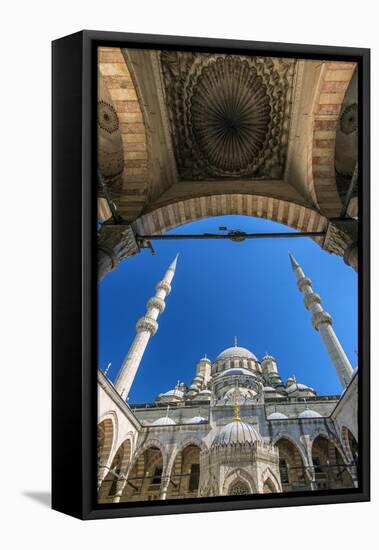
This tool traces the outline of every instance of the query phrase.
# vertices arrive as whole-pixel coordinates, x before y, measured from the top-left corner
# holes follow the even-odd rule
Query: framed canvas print
[[[53,42],[53,508],[83,519],[363,501],[369,500],[369,50],[362,49],[84,31]]]

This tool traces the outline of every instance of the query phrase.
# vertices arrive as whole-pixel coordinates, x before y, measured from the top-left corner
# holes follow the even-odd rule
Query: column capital
[[[101,227],[98,233],[98,242],[99,260],[98,264],[100,280],[107,272],[112,271],[117,267],[122,260],[129,256],[135,255],[141,251],[136,241],[133,230],[130,225],[116,225],[104,223]]]
[[[358,268],[358,221],[353,218],[347,218],[340,220],[331,220],[328,225],[323,245],[323,248],[329,252],[343,257],[346,264],[352,267],[356,272]]]

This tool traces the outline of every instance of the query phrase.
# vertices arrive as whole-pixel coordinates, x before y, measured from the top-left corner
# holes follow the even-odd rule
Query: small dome
[[[163,417],[159,418],[152,423],[152,425],[158,425],[162,426],[167,425],[176,425],[176,422],[170,418],[166,416],[167,417]]]
[[[195,384],[191,384],[190,388],[189,389],[190,391],[194,391],[198,392],[199,390],[198,386]]]
[[[314,393],[315,393],[314,389],[303,384],[295,383],[291,385],[286,389],[287,393],[292,393],[296,391],[310,391]]]
[[[196,416],[190,419],[185,421],[186,424],[203,424],[209,422],[204,417],[198,416]]]
[[[277,390],[271,386],[265,386],[263,389],[264,392],[277,392]]]
[[[184,394],[181,390],[175,389],[171,390],[169,390],[169,391],[159,395],[161,396],[159,397],[176,397],[180,399],[183,398]]]
[[[288,419],[288,415],[287,417],[285,414],[278,412],[273,412],[275,413],[271,413],[267,418],[269,420],[279,420]]]
[[[244,368],[231,368],[224,371],[220,374],[220,377],[236,375],[242,375],[255,377],[254,373]]]
[[[304,411],[300,413],[299,418],[321,418],[322,416],[322,415],[315,411],[310,409],[305,409]]]
[[[212,447],[240,444],[252,444],[256,441],[260,441],[261,437],[252,425],[242,422],[239,420],[235,420],[222,427],[213,440]]]
[[[207,357],[205,356],[198,361],[200,362],[206,362],[211,363],[210,359]]]
[[[252,360],[257,361],[257,359],[255,355],[247,349],[242,347],[234,346],[227,349],[220,353],[216,359],[216,361],[224,361],[230,359],[237,358],[248,359]]]

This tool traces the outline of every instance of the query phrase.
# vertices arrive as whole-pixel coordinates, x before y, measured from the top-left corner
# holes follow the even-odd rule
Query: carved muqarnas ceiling
[[[281,178],[284,172],[289,127],[292,87],[295,65],[295,60],[218,54],[197,54],[189,52],[162,51],[160,55],[179,177],[185,180],[199,180],[213,178]]]

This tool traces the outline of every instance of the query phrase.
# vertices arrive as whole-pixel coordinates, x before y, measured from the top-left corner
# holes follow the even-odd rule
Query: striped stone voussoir
[[[148,170],[148,148],[145,124],[137,92],[122,52],[119,48],[104,47],[98,49],[98,67],[106,85],[117,113],[119,121],[119,126],[123,145],[124,159],[124,167],[122,181],[122,190],[120,204],[117,204],[121,215],[127,219],[135,219],[140,213],[147,199],[149,181]]]
[[[337,191],[334,166],[336,134],[341,108],[346,91],[354,72],[357,63],[349,62],[325,62],[313,111],[313,125],[312,158],[311,162],[314,187],[318,204],[321,212],[327,217],[335,217],[339,215],[341,208],[341,202]]]
[[[326,229],[328,222],[327,218],[321,215],[316,211],[297,204],[270,197],[253,195],[231,194],[226,194],[192,198],[161,207],[138,218],[132,225],[134,232],[140,235],[160,234],[186,223],[192,222],[206,217],[233,214],[244,215],[264,218],[284,224],[300,231],[308,232],[315,231],[322,231]],[[315,240],[322,246],[323,237],[316,237]]]

